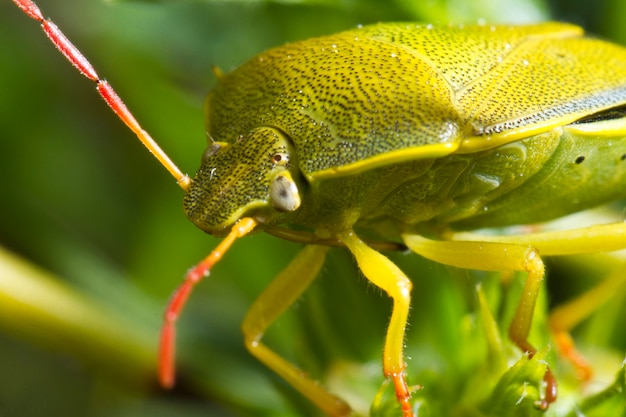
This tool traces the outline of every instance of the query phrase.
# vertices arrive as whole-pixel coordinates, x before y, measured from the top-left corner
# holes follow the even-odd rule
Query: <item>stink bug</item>
[[[183,174],[137,123],[113,90],[30,0],[14,0],[29,16],[41,22],[47,34],[83,74],[96,83],[99,93],[175,178],[185,193],[184,206],[187,216],[205,232],[226,238],[206,259],[190,271],[167,307],[161,340],[160,379],[165,387],[174,385],[174,326],[194,285],[204,277],[236,239],[260,230],[307,245],[259,298],[244,321],[243,330],[248,350],[331,416],[348,415],[351,409],[260,342],[267,327],[303,292],[320,270],[328,246],[345,247],[353,254],[363,274],[393,299],[393,308],[383,352],[383,373],[392,383],[404,416],[414,415],[403,350],[410,303],[411,280],[381,251],[408,249],[431,260],[462,268],[528,272],[527,284],[510,329],[512,340],[531,357],[538,351],[527,339],[544,269],[540,256],[623,249],[624,225],[614,224],[562,232],[545,232],[498,237],[464,233],[468,230],[541,222],[623,197],[626,147],[622,107],[626,99],[624,50],[607,43],[586,39],[577,27],[566,25],[438,27],[410,24],[382,24],[284,46],[261,54],[230,74],[220,74],[218,85],[207,99],[208,147],[194,180]],[[545,408],[556,399],[556,383],[550,370],[545,370],[546,391],[538,406]]]

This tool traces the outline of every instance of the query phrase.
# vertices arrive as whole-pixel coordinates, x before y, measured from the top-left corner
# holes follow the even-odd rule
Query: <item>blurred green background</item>
[[[218,241],[194,228],[181,214],[181,190],[106,107],[90,83],[71,68],[45,38],[39,27],[8,0],[0,5],[0,249],[0,416],[283,416],[320,415],[308,403],[246,353],[238,327],[248,306],[297,251],[300,246],[261,234],[240,240],[192,297],[180,324],[179,354],[180,376],[176,391],[166,393],[157,388],[154,369],[158,329],[165,302],[186,271],[214,247]],[[425,1],[326,0],[306,1],[154,1],[44,0],[37,2],[117,90],[140,121],[185,172],[194,173],[205,145],[202,100],[215,82],[212,65],[228,71],[270,46],[379,21],[406,20],[433,22],[530,22],[551,19],[575,22],[598,36],[626,44],[626,3],[620,0],[593,1],[451,0]],[[346,395],[356,408],[366,411],[381,382],[380,353],[391,302],[360,276],[345,250],[332,250],[322,275],[296,305],[268,331],[266,342],[336,392]],[[417,256],[394,254],[393,258],[415,280],[414,302],[407,344],[411,382],[425,384],[423,415],[480,415],[485,394],[479,383],[487,349],[477,328],[475,283],[482,282],[494,310],[505,310],[507,293],[493,275],[455,270],[421,260]],[[626,347],[619,297],[577,334],[599,370],[595,388],[606,386],[614,377]],[[573,279],[567,261],[551,266],[550,300],[565,298],[591,283]],[[565,365],[565,400],[548,415],[568,415],[590,393],[566,387],[578,385]],[[610,267],[610,261],[583,258],[573,269]],[[540,313],[537,340],[547,341]],[[623,397],[611,411],[626,416]]]

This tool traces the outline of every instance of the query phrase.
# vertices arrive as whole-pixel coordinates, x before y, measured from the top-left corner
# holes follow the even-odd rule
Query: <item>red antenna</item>
[[[97,91],[118,117],[135,133],[137,137],[170,173],[176,180],[179,186],[184,190],[188,189],[191,181],[188,175],[182,173],[153,139],[139,124],[118,95],[107,81],[101,78],[86,58],[69,40],[51,20],[44,18],[38,6],[31,0],[13,0],[16,5],[32,18],[40,22],[43,30],[55,46],[83,75],[95,83]],[[174,385],[175,373],[175,351],[176,323],[188,298],[196,284],[209,274],[210,269],[218,262],[237,239],[250,233],[257,225],[257,221],[250,217],[242,219],[234,225],[226,238],[206,258],[193,268],[188,271],[183,282],[173,294],[165,312],[163,325],[161,331],[158,365],[159,379],[163,387],[169,388]]]
[[[100,77],[90,63],[51,20],[44,18],[38,6],[30,0],[13,0],[16,5],[32,18],[40,22],[43,30],[54,45],[83,75],[95,83],[97,91],[118,117],[135,133],[137,137],[156,158],[170,173],[176,180],[179,186],[185,191],[189,187],[190,179],[188,175],[182,173],[176,165],[145,130],[141,126],[109,83]]]

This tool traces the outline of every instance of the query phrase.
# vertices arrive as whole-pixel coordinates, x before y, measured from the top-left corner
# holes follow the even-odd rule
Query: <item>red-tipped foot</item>
[[[412,408],[410,402],[411,391],[410,391],[404,378],[404,373],[399,373],[391,376],[394,386],[397,398],[402,410],[403,417],[413,417]]]

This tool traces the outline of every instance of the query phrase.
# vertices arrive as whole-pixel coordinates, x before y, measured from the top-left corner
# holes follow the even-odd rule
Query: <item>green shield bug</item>
[[[242,326],[248,350],[331,416],[349,415],[350,408],[260,342],[267,327],[302,293],[320,270],[328,246],[345,247],[353,254],[364,276],[394,299],[383,355],[384,376],[392,382],[404,416],[414,415],[403,350],[410,305],[411,280],[380,251],[407,248],[423,257],[457,267],[484,270],[528,272],[526,287],[510,328],[511,339],[524,351],[533,356],[537,350],[528,340],[534,307],[545,268],[540,256],[615,250],[626,247],[622,223],[566,231],[490,237],[466,232],[478,229],[541,222],[624,197],[625,155],[626,51],[603,41],[584,38],[581,29],[568,25],[435,27],[411,24],[382,24],[283,46],[263,53],[229,74],[220,74],[219,83],[207,99],[207,131],[211,140],[193,180],[182,173],[134,119],[109,84],[102,80],[83,56],[30,0],[13,0],[26,14],[39,21],[52,41],[81,72],[97,84],[98,92],[176,179],[185,192],[184,206],[187,216],[203,231],[226,238],[206,259],[190,271],[167,307],[161,342],[160,377],[164,387],[174,384],[174,325],[194,285],[205,276],[235,240],[258,230],[307,245],[254,303]],[[540,407],[546,407],[556,398],[556,383],[549,369],[545,371],[546,390]]]

